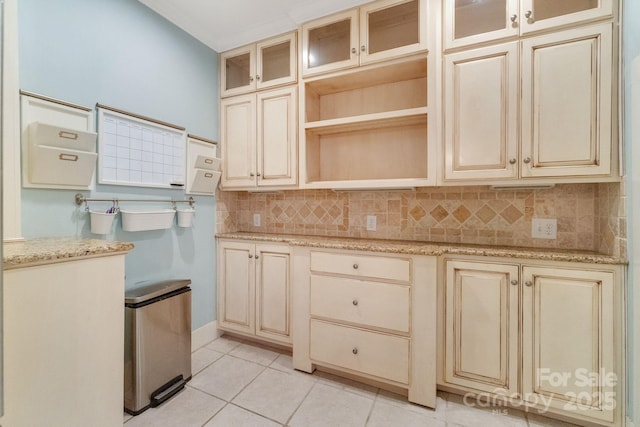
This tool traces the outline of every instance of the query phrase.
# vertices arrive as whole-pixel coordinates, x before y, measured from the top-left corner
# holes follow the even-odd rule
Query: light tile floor
[[[135,417],[124,414],[124,427],[189,427],[219,427],[324,426],[411,427],[416,426],[439,427],[512,426],[517,427],[568,426],[572,425],[530,413],[509,409],[498,415],[490,409],[475,408],[465,405],[461,396],[439,392],[436,410],[408,403],[405,397],[370,386],[318,371],[312,375],[293,370],[291,356],[284,352],[232,337],[223,336],[192,353],[192,378],[183,391],[159,407],[150,409]]]

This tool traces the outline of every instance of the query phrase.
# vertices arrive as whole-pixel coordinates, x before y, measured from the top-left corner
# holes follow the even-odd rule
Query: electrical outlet
[[[369,231],[376,231],[377,227],[377,217],[374,215],[367,215],[366,226],[366,230]]]
[[[557,219],[548,219],[532,218],[532,238],[549,239],[556,239],[557,235]]]
[[[260,227],[261,225],[261,214],[259,213],[254,213],[253,218],[253,225],[256,227]]]

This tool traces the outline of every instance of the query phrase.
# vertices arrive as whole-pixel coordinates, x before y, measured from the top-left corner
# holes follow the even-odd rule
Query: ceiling
[[[220,52],[283,33],[294,29],[304,22],[371,1],[372,0],[138,0],[214,50]]]

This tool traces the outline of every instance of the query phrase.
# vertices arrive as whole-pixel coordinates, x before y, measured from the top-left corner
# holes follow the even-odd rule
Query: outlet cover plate
[[[557,235],[557,219],[539,218],[532,218],[532,238],[549,239],[556,239]]]
[[[366,226],[366,230],[369,231],[376,231],[377,227],[377,219],[375,215],[367,215]]]

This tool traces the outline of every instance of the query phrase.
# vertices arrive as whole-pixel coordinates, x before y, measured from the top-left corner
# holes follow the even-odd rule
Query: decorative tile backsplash
[[[601,184],[561,184],[551,189],[495,191],[486,186],[419,188],[415,190],[373,191],[294,190],[275,193],[217,192],[217,233],[239,231],[389,239],[567,249],[592,250],[611,255],[626,256],[626,245],[623,186],[618,183]],[[557,218],[558,229],[557,240],[533,239],[531,235],[531,219],[535,218]],[[366,215],[376,215],[377,231],[366,231]],[[252,220],[257,212],[261,217],[261,226],[255,227]]]

